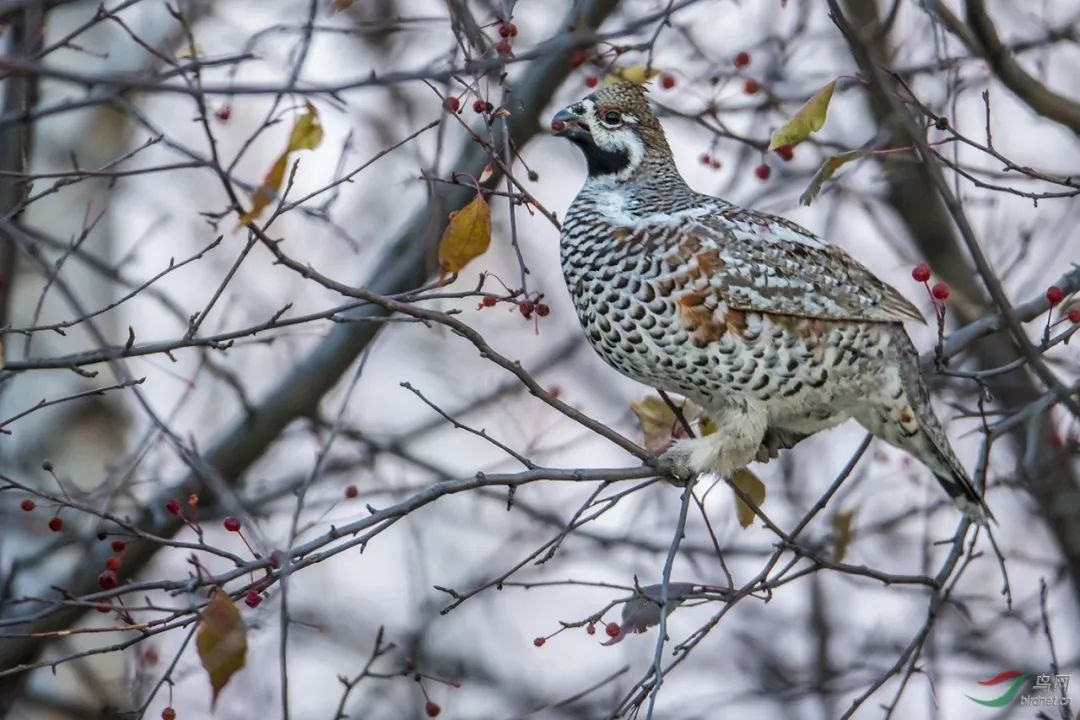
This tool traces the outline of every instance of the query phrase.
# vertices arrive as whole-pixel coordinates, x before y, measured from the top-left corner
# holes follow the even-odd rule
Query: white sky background
[[[562,700],[629,663],[617,690],[639,678],[653,658],[655,630],[607,649],[578,629],[536,648],[530,640],[590,614],[611,598],[604,590],[560,587],[490,591],[443,617],[437,613],[447,600],[432,584],[466,590],[478,579],[501,573],[556,532],[495,501],[468,494],[441,499],[376,538],[362,555],[356,549],[297,575],[289,585],[293,617],[318,627],[293,626],[290,647],[291,702],[296,718],[331,718],[341,690],[336,676],[360,670],[380,623],[398,643],[414,628],[424,628],[427,647],[479,660],[505,683],[550,701]],[[733,141],[713,139],[689,122],[671,119],[665,124],[680,167],[694,188],[789,217],[849,251],[932,315],[929,300],[908,273],[919,256],[880,203],[873,222],[853,196],[873,197],[883,189],[881,165],[868,161],[845,167],[811,208],[797,204],[804,183],[783,181],[794,170],[812,171],[823,159],[819,150],[800,145],[790,166],[771,156],[772,178],[764,185],[752,176],[758,158]],[[783,686],[759,688],[759,666],[771,655],[799,668],[813,661],[806,633],[810,586],[806,580],[782,588],[769,603],[743,600],[664,685],[657,717],[746,717],[822,717],[814,699],[779,710]],[[444,177],[465,134],[452,122],[387,156],[343,188],[332,217],[357,246],[293,212],[272,226],[287,252],[343,282],[364,281],[387,241],[425,199],[419,169],[433,165],[438,132],[446,148],[435,166]],[[398,384],[405,379],[450,411],[510,378],[460,338],[418,325],[395,325],[379,337],[347,413],[350,423],[374,438],[391,438],[432,418],[431,410]],[[675,18],[720,66],[739,49],[754,53],[750,72],[780,97],[802,97],[853,67],[839,35],[819,6],[776,83],[764,74],[777,60],[769,33],[787,34],[800,2],[703,2]],[[190,171],[123,182],[108,196],[108,230],[119,249],[148,233],[126,271],[144,278],[207,244],[216,234],[197,213],[223,208],[223,193],[207,171]],[[1021,232],[1035,232],[1028,259],[1003,282],[1018,302],[1036,296],[1080,255],[1076,201],[1031,201],[959,185],[986,253],[1000,267],[1013,258]],[[344,112],[316,99],[327,133],[318,151],[301,153],[294,197],[319,188],[331,178],[346,133],[355,133],[349,169],[443,113],[435,94],[418,82],[403,87],[347,92]],[[832,658],[839,668],[869,657],[871,664],[855,677],[868,680],[889,665],[925,618],[926,593],[823,572],[818,574],[836,629]],[[518,233],[535,286],[553,311],[536,326],[503,306],[476,312],[474,300],[462,302],[463,318],[527,368],[579,328],[559,275],[557,233],[543,217],[518,211]],[[520,392],[468,420],[544,464],[565,467],[622,466],[633,460]],[[158,356],[130,361],[133,374],[147,376],[145,394],[164,416],[184,399],[172,427],[206,447],[239,413],[233,392],[203,372],[192,390],[187,383],[200,365],[195,351],[180,351],[175,365]],[[257,246],[204,327],[206,333],[258,323],[293,301],[292,315],[321,309],[341,301],[279,266]],[[353,37],[318,36],[301,77],[320,82],[425,65],[451,48],[446,22],[392,37],[390,58],[370,54]],[[852,423],[804,443],[787,455],[796,485],[787,499],[778,462],[756,468],[771,491],[764,510],[786,527],[811,505],[859,443],[863,431]],[[857,508],[856,526],[891,516],[900,505],[937,498],[940,492],[927,470],[905,464],[901,453],[876,443],[860,466],[861,478],[838,497],[839,509]],[[1049,668],[1042,631],[1006,617],[999,570],[988,547],[961,582],[968,610],[979,623],[998,618],[984,649],[1008,659],[1008,667]],[[995,147],[1021,164],[1064,175],[1080,161],[1080,146],[1061,127],[1037,120],[1002,87],[991,85]],[[1005,666],[956,659],[951,629],[968,621],[947,609],[932,643],[938,660],[933,699],[925,676],[915,675],[896,716],[926,718],[935,699],[942,717],[976,717],[964,695]],[[224,689],[216,718],[278,716],[277,587],[251,618],[249,666]],[[589,414],[636,438],[628,404],[648,390],[620,377],[584,347],[540,379]],[[1030,514],[1027,495],[999,489],[990,496],[1017,603],[1038,593],[1038,580],[1056,556],[1052,541]],[[322,481],[308,496],[317,531],[365,515],[364,502],[388,503],[380,489],[433,482],[403,463],[380,461],[376,467]],[[554,561],[515,578],[658,582],[663,554],[611,549],[571,538]],[[196,27],[198,47],[208,57],[238,52],[240,40],[275,22],[301,22],[306,3],[228,0]],[[225,362],[241,376],[250,398],[258,398],[329,329],[326,323],[280,331],[273,345],[237,343]],[[562,215],[583,179],[584,163],[574,148],[558,138],[538,137],[523,153],[541,180],[529,187],[546,207]],[[590,528],[616,538],[633,530],[667,546],[677,515],[679,491],[666,485],[636,494]],[[446,428],[418,438],[409,450],[455,474],[518,467],[483,441]],[[224,220],[225,242],[204,260],[165,278],[159,285],[191,313],[201,308],[247,239]],[[702,108],[709,91],[677,31],[663,32],[654,63],[678,77],[676,90],[653,92],[658,101],[691,113]],[[248,474],[248,496],[310,470],[317,447],[305,428],[296,424]],[[923,573],[941,562],[941,547],[924,568],[918,523],[891,543],[857,539],[845,560],[898,573]],[[429,690],[450,718],[513,718],[529,709],[488,691],[466,675],[459,691],[430,682]],[[362,685],[353,696],[355,718],[419,717],[422,701],[412,682],[401,679]],[[181,95],[140,97],[138,105],[171,139],[205,150],[190,100]],[[862,90],[852,89],[835,98],[821,138],[857,147],[874,135]],[[990,6],[1005,40],[1040,36],[1040,18],[1056,27],[1076,12],[1074,2],[1039,3],[1030,16],[1000,1]],[[774,538],[762,527],[738,528],[729,492],[718,487],[706,503],[722,546],[767,552]],[[137,299],[114,316],[117,342],[132,324],[140,342],[180,336],[184,328],[148,299]],[[1067,44],[1023,56],[1059,93],[1080,97],[1080,50]],[[940,108],[963,133],[983,140],[982,63],[961,64],[957,78],[967,84],[955,108]],[[504,199],[493,198],[495,229],[492,251],[466,269],[457,287],[470,288],[481,270],[516,279]],[[921,10],[903,2],[894,38],[905,39],[897,68],[940,58]],[[270,99],[247,95],[230,101],[231,119],[214,127],[227,160],[262,119]],[[182,718],[209,717],[207,683],[190,647],[181,660],[173,702]],[[548,37],[568,3],[522,0],[517,10],[518,50]],[[1077,615],[1065,585],[1054,585],[1050,605],[1058,656],[1064,662],[1080,655]],[[278,36],[256,47],[260,60],[243,65],[238,81],[281,81],[296,39]],[[518,498],[568,517],[593,488],[539,483],[521,488]],[[742,109],[754,103],[734,79],[717,96],[732,131],[764,139],[770,129]],[[291,115],[260,138],[239,167],[238,175],[257,183],[285,142]],[[161,445],[137,473],[150,489],[179,476],[180,466]],[[257,528],[266,550],[286,542],[291,499]],[[959,456],[971,468],[978,446],[974,420],[949,423]],[[682,640],[718,608],[680,609],[670,620],[672,638]],[[673,578],[682,581],[723,583],[719,567],[678,561]],[[184,552],[165,549],[145,577],[183,577]],[[572,75],[542,119],[586,92],[583,70]],[[942,74],[920,77],[914,88],[931,105],[943,97]],[[945,540],[957,523],[951,508],[935,514],[927,535]],[[398,4],[402,15],[443,15],[445,4],[433,0]],[[761,557],[729,557],[737,583],[760,570]],[[57,130],[49,148],[60,159],[86,139]],[[875,717],[896,690],[889,682],[858,717]],[[51,339],[49,354],[85,349],[85,338]],[[151,26],[164,15],[154,1],[128,15]],[[121,687],[135,670],[131,656],[107,670]],[[160,148],[141,154],[135,164],[176,161],[176,153]],[[691,515],[687,543],[708,543],[700,517]],[[332,506],[348,482],[360,486],[360,501]],[[994,453],[995,478],[1013,468],[1003,446]],[[177,635],[152,641],[166,660],[181,638]],[[397,92],[409,96],[410,111],[387,113]],[[696,162],[706,150],[724,161],[718,172]],[[910,328],[920,350],[933,342],[930,329]],[[83,207],[67,207],[69,234],[77,230]],[[133,439],[146,429],[146,420],[132,404]],[[664,3],[627,2],[624,12],[652,11]],[[825,541],[828,526],[818,519],[806,537]],[[322,406],[329,418],[339,408],[341,387]],[[871,644],[886,637],[902,643],[886,654]],[[342,438],[334,447],[341,458],[359,453]],[[348,17],[322,14],[320,23],[348,24]],[[1062,375],[1076,378],[1075,349],[1065,350],[1072,363]],[[131,148],[146,140],[139,128],[127,137]],[[961,159],[985,166],[985,159],[961,150]],[[70,54],[76,67],[93,67],[91,59]],[[242,553],[234,537],[219,537],[221,544]],[[855,693],[845,693],[836,706],[844,710]],[[453,678],[456,667],[431,668]]]

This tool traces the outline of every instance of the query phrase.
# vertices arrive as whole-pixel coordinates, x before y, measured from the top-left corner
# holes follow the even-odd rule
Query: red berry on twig
[[[766,164],[762,163],[756,167],[754,171],[755,175],[759,180],[764,181],[768,180],[771,174],[771,168]]]
[[[1068,312],[1067,316],[1069,321],[1076,324],[1080,324],[1080,307],[1072,307]]]
[[[496,51],[499,55],[504,57],[510,54],[512,49],[510,44],[507,39],[502,39],[496,46]]]
[[[103,590],[110,590],[116,588],[118,584],[118,577],[116,572],[112,570],[107,569],[98,575],[98,581],[99,587]]]
[[[119,553],[124,551],[126,547],[126,541],[118,539],[111,542],[111,548],[114,552]]]
[[[34,510],[36,506],[36,504],[34,500],[28,498],[21,501],[20,506],[21,510],[25,512],[30,512]]]
[[[533,641],[534,646],[538,647],[542,647],[546,642],[546,638],[542,637],[536,637]]]
[[[63,528],[63,522],[62,518],[58,517],[54,517],[49,520],[48,526],[52,532],[60,532]]]
[[[179,515],[181,508],[179,500],[175,498],[171,498],[166,502],[165,507],[168,512],[173,515]]]
[[[226,530],[230,532],[239,532],[241,528],[241,522],[237,517],[228,516],[223,521],[223,525]]]
[[[745,51],[740,51],[735,56],[733,61],[736,68],[745,68],[751,63],[751,57],[749,53]]]
[[[948,284],[943,282],[941,282],[934,285],[931,290],[932,297],[937,300],[941,300],[942,301],[947,300],[950,294],[950,288]]]
[[[460,106],[460,102],[457,97],[450,96],[443,99],[443,108],[449,112],[457,112]]]
[[[927,282],[931,276],[931,271],[930,266],[926,263],[918,263],[913,269],[911,274],[914,280],[918,282]]]
[[[176,714],[175,710],[170,706],[163,709],[161,716],[163,720],[175,720]]]
[[[344,495],[346,499],[355,499],[358,495],[358,488],[354,485],[350,485],[345,488]]]
[[[792,161],[794,154],[794,150],[793,146],[789,144],[785,144],[777,147],[775,150],[776,154],[785,161]]]
[[[605,633],[610,637],[617,637],[620,633],[620,627],[618,623],[614,622],[608,622],[605,627]]]
[[[659,82],[660,86],[665,90],[669,90],[675,87],[676,83],[675,77],[667,73],[661,75]]]
[[[1065,297],[1064,291],[1059,286],[1050,286],[1046,292],[1046,298],[1052,306],[1059,304]]]
[[[108,570],[117,571],[120,569],[122,562],[120,557],[116,556],[110,556],[106,561],[106,567]]]
[[[255,590],[250,590],[245,597],[245,602],[250,608],[254,608],[258,607],[262,600],[262,596]]]
[[[761,86],[759,82],[751,78],[746,80],[744,84],[744,90],[745,94],[750,95],[756,94],[761,88]]]
[[[441,711],[441,707],[436,703],[432,701],[428,700],[425,705],[425,714],[429,717],[437,717]]]

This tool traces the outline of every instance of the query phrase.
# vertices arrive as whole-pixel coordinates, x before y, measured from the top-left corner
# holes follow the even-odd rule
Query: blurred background
[[[0,225],[4,369],[0,376],[0,714],[14,718],[158,718],[170,706],[179,718],[539,718],[1076,717],[1069,705],[1021,706],[1022,696],[1068,698],[1068,688],[1045,690],[1037,678],[1080,671],[1080,363],[1074,347],[1080,207],[1080,9],[1075,2],[687,0],[320,0],[314,1],[0,0]],[[794,220],[849,252],[922,308],[930,324],[910,327],[955,449],[981,484],[998,523],[989,530],[965,526],[926,468],[890,448],[849,422],[752,469],[768,489],[761,511],[789,534],[848,467],[844,483],[795,538],[738,518],[733,490],[714,478],[699,482],[678,544],[681,489],[651,479],[635,455],[574,417],[575,412],[640,444],[645,440],[631,405],[655,393],[614,373],[586,345],[560,275],[557,224],[585,178],[579,151],[546,131],[550,116],[617,72],[647,75],[681,172],[695,189]],[[194,637],[212,585],[233,595],[248,658],[215,703]],[[694,586],[668,620],[664,685],[650,697],[658,629],[607,636],[635,589],[660,583],[673,546],[671,580]],[[452,278],[436,259],[449,215],[477,195],[477,181],[491,210],[491,247]],[[839,78],[824,127],[788,152],[767,152],[769,136],[819,90]],[[856,149],[808,206],[798,200],[828,158]],[[1013,683],[978,684],[1011,669],[1030,676],[1009,703],[986,707]],[[923,261],[952,292],[937,305],[911,270]],[[322,129],[296,141],[301,122]]]

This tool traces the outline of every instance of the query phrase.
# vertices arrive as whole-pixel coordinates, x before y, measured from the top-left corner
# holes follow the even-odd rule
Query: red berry
[[[170,706],[163,709],[161,717],[162,717],[162,720],[175,720],[176,716],[175,710]]]
[[[789,144],[785,144],[777,147],[775,150],[776,154],[785,161],[792,161],[794,154],[794,150],[793,146]]]
[[[215,111],[215,115],[218,120],[222,122],[226,122],[230,119],[231,115],[231,105],[225,105]]]
[[[28,498],[21,501],[20,506],[21,510],[25,512],[30,512],[34,510],[36,506],[36,504],[34,500]]]
[[[484,295],[480,303],[485,307],[492,307],[496,304],[497,300],[495,296],[491,295]]]
[[[235,517],[229,516],[224,519],[223,525],[226,530],[230,532],[239,532],[241,528],[241,521]]]
[[[586,630],[587,634],[591,635],[595,635],[596,631],[595,625],[591,622],[586,628]]]
[[[546,638],[542,637],[536,637],[533,641],[534,646],[538,647],[542,647],[546,642]]]
[[[62,518],[58,517],[54,517],[49,520],[48,526],[52,532],[60,532],[63,528],[63,522]]]
[[[540,303],[536,305],[536,313],[541,317],[547,316],[550,312],[550,308],[546,304]]]
[[[436,703],[432,701],[428,700],[425,705],[425,714],[429,717],[435,717],[439,715],[441,711],[441,707]]]
[[[118,584],[118,577],[115,571],[108,569],[99,574],[98,581],[99,587],[103,590],[110,590],[116,588]]]
[[[676,86],[676,81],[675,77],[667,73],[661,75],[659,83],[663,90],[669,90]]]
[[[575,50],[569,54],[569,63],[572,68],[577,68],[586,62],[588,56],[585,50]]]
[[[479,113],[485,113],[487,104],[484,100],[479,99],[474,101],[473,106],[474,112]]]
[[[757,166],[756,166],[754,171],[755,175],[759,180],[764,181],[768,180],[771,174],[771,168],[766,164],[763,163]]]
[[[511,52],[511,46],[507,39],[502,39],[496,46],[496,52],[501,56],[508,56]]]
[[[1080,306],[1074,307],[1069,310],[1067,316],[1069,321],[1076,324],[1080,324]]]
[[[932,297],[938,300],[944,301],[950,296],[950,288],[948,284],[943,282],[941,282],[934,285],[931,290]]]
[[[707,153],[702,153],[699,157],[699,162],[703,165],[707,166],[711,165],[712,160],[711,156]]]
[[[610,637],[617,637],[620,633],[620,627],[618,623],[612,622],[608,622],[605,627],[605,633]]]
[[[345,488],[344,494],[346,499],[355,499],[358,495],[358,488],[354,485],[350,485]]]
[[[111,610],[111,605],[108,603],[99,603],[96,608],[97,612],[102,613],[109,613]]]
[[[126,541],[117,539],[111,542],[111,548],[114,552],[119,553],[123,552],[126,547]]]
[[[761,87],[759,82],[751,78],[752,79],[747,79],[744,83],[744,90],[745,94],[750,95],[756,94],[760,89]]]
[[[173,515],[179,515],[181,508],[179,500],[175,498],[171,498],[166,502],[165,507],[168,512]]]
[[[1046,292],[1046,298],[1052,306],[1059,304],[1063,300],[1065,295],[1063,290],[1057,286],[1050,286]]]
[[[930,266],[924,262],[922,263],[918,263],[913,269],[911,274],[914,280],[918,282],[927,282],[931,276],[931,271]]]
[[[590,74],[585,77],[584,81],[586,86],[591,88],[597,86],[598,82],[598,76]]]
[[[532,301],[528,300],[524,300],[519,303],[518,307],[521,313],[526,319],[530,318],[535,309],[535,305]]]
[[[518,31],[515,24],[511,22],[500,25],[499,30],[499,34],[503,37],[515,37]]]
[[[106,567],[108,570],[117,571],[120,569],[122,562],[120,557],[116,556],[110,556],[106,561]]]
[[[457,97],[450,96],[443,99],[443,108],[449,112],[457,112],[460,106],[460,102]]]
[[[734,64],[736,68],[745,68],[751,63],[751,57],[749,53],[745,51],[739,51],[734,58]]]
[[[256,608],[262,601],[262,597],[256,590],[250,590],[245,597],[245,603],[251,608]]]

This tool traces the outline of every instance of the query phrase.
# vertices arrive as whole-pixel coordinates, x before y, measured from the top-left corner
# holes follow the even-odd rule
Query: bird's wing
[[[779,217],[723,205],[711,212],[685,219],[675,233],[668,234],[668,248],[684,281],[674,278],[685,291],[679,305],[712,310],[719,304],[726,308],[746,312],[761,312],[800,318],[878,322],[925,321],[921,312],[897,291],[839,248],[828,244],[796,224]]]

